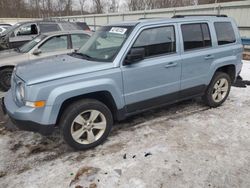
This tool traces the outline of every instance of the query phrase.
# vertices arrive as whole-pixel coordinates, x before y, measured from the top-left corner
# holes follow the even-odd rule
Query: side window
[[[176,52],[176,46],[175,33],[174,26],[164,26],[166,27],[161,27],[149,29],[142,31],[136,40],[132,48],[144,48],[145,50],[145,57],[147,57],[164,54],[172,53]]]
[[[61,50],[66,50],[68,47],[68,42],[67,37],[68,39],[67,35],[62,35],[64,36],[56,36],[49,39],[43,44],[38,48],[40,48],[42,52],[51,52]]]
[[[60,29],[58,25],[59,24],[47,24],[44,23],[40,24],[40,32],[43,33],[48,32],[59,31]]]
[[[215,22],[214,24],[216,32],[218,43],[218,45],[223,45],[232,43],[236,42],[235,34],[231,23],[229,22]]]
[[[36,24],[27,24],[29,25],[24,25],[19,27],[16,31],[16,36],[20,36],[31,35],[36,35],[38,34],[38,30]]]
[[[73,34],[72,36],[71,34],[72,44],[73,49],[78,49],[84,45],[88,40],[90,37],[89,35],[83,34]]]
[[[184,47],[184,51],[189,50],[201,48],[208,47],[212,46],[211,38],[209,29],[208,24],[204,23],[197,23],[193,24],[183,24],[181,27],[183,39]]]

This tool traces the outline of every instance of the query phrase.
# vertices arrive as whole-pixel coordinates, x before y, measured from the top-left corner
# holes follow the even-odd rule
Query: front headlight
[[[21,82],[19,82],[16,87],[16,97],[18,101],[23,103],[24,102],[25,94],[25,88],[23,83]]]

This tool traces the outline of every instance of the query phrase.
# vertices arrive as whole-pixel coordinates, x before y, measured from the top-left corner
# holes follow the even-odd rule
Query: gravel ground
[[[46,138],[34,133],[19,131],[8,131],[3,126],[0,130],[0,187],[42,188],[47,187],[59,188],[66,187],[92,187],[115,188],[119,187],[126,188],[152,188],[207,187],[230,188],[235,187],[250,188],[250,89],[249,85],[250,75],[250,62],[244,62],[243,70],[241,75],[243,79],[237,86],[232,88],[229,98],[222,106],[215,109],[208,109],[200,100],[191,100],[172,106],[148,112],[131,118],[115,126],[108,140],[102,145],[88,151],[74,152],[61,141],[58,133]]]

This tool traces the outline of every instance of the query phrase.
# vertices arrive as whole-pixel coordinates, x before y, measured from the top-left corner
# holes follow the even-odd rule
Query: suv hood
[[[53,80],[82,74],[87,73],[113,68],[113,63],[107,63],[90,61],[83,59],[81,59],[67,55],[60,55],[58,56],[53,56],[51,57],[19,64],[16,68],[16,75],[26,82],[27,85],[30,85]]]

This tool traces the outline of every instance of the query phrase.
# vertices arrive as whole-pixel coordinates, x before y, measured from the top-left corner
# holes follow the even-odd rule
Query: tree
[[[93,0],[93,7],[94,13],[95,13],[99,14],[105,12],[103,10],[104,6],[103,8],[103,2],[100,0]]]
[[[87,0],[79,0],[79,2],[81,10],[81,14],[83,14],[84,10],[84,5],[86,1]]]
[[[109,5],[109,10],[107,11],[112,12],[118,12],[119,6],[119,2],[116,0],[111,0],[110,7]]]

